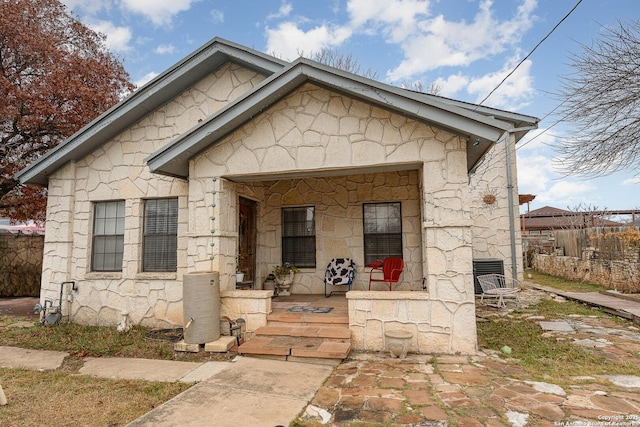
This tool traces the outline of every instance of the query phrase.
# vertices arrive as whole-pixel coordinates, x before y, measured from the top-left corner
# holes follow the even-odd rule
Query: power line
[[[506,75],[503,79],[478,105],[479,106],[483,104],[513,73],[521,66],[554,31],[568,18],[579,5],[583,0],[579,0],[570,11],[557,23],[543,39],[538,42],[536,46],[517,64],[513,70]]]

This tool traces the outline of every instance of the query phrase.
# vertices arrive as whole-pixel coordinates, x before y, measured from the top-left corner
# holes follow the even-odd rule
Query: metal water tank
[[[504,275],[504,262],[502,259],[494,258],[485,258],[481,259],[473,259],[473,268],[474,286],[475,294],[482,294],[482,289],[476,277],[480,275],[491,274],[500,274]]]
[[[191,273],[183,275],[183,307],[184,329],[184,341],[188,344],[203,344],[215,341],[220,338],[220,298],[219,273]]]

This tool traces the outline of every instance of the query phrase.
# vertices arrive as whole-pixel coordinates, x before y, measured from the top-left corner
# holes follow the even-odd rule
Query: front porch
[[[222,291],[222,314],[234,319],[241,317],[247,321],[247,342],[239,351],[246,354],[259,354],[289,360],[299,357],[311,357],[319,359],[344,359],[350,350],[367,351],[385,351],[385,332],[401,330],[413,334],[409,352],[425,354],[474,354],[478,348],[475,338],[475,309],[448,301],[434,300],[429,292],[421,291],[355,291],[342,295],[336,295],[326,298],[322,295],[302,294],[271,298],[271,291]]]

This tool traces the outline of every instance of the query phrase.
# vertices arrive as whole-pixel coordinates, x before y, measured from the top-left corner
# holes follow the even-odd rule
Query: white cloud
[[[325,25],[317,26],[307,31],[299,28],[295,23],[287,21],[280,24],[277,28],[273,29],[267,28],[266,32],[267,38],[267,52],[280,56],[286,60],[292,60],[298,57],[302,53],[307,53],[316,52],[324,48],[338,46],[351,36],[352,32],[349,28],[340,26],[332,27]]]
[[[121,52],[126,52],[131,50],[132,48],[129,44],[132,38],[132,30],[128,27],[119,27],[108,21],[96,21],[94,22],[89,22],[88,26],[95,31],[106,35],[106,46],[110,51]]]
[[[523,107],[522,103],[531,98],[534,93],[533,84],[533,79],[531,76],[531,60],[526,60],[520,66],[483,104],[513,110],[519,110]],[[476,103],[481,102],[493,89],[497,87],[508,74],[517,64],[515,58],[510,61],[500,70],[471,80],[467,88],[468,93],[477,96]]]
[[[160,74],[155,72],[154,72],[150,72],[145,75],[136,81],[134,83],[138,89],[142,87],[142,86],[150,81]]]
[[[219,24],[224,22],[224,13],[221,11],[216,9],[212,9],[210,12],[211,19],[214,24]]]
[[[175,52],[176,50],[175,46],[171,44],[162,44],[157,47],[156,46],[155,53],[158,54],[171,54]]]
[[[269,14],[266,19],[273,19],[285,17],[289,15],[293,9],[293,6],[289,3],[283,1],[277,13]]]
[[[454,97],[455,94],[461,90],[467,87],[469,83],[469,77],[465,76],[460,73],[450,76],[445,79],[443,78],[439,78],[434,81],[434,83],[440,90],[438,94],[445,97]]]
[[[174,16],[181,12],[189,10],[191,6],[196,0],[121,0],[121,5],[124,9],[134,13],[140,14],[144,16],[157,26],[170,24]]]
[[[521,153],[525,151],[527,152],[536,151],[542,149],[547,149],[553,145],[557,141],[557,136],[555,132],[551,131],[547,128],[539,128],[528,132],[526,136],[517,144],[517,150]]]
[[[636,177],[626,179],[622,181],[622,185],[640,185],[640,176],[636,176]]]
[[[355,28],[359,28],[364,31],[370,33],[376,33],[380,31],[394,43],[399,43],[406,39],[417,26],[417,18],[421,16],[426,16],[429,12],[430,1],[418,0],[350,0],[347,5],[347,9],[351,19],[351,25]]]
[[[518,189],[520,193],[539,195],[546,192],[549,183],[555,175],[552,165],[548,157],[541,155],[522,156],[518,151],[517,171],[518,181]]]
[[[480,9],[471,22],[462,21],[458,22],[448,21],[441,15],[429,19],[425,19],[417,22],[417,26],[411,28],[413,32],[407,34],[405,39],[396,41],[404,52],[404,60],[394,69],[388,72],[388,77],[393,81],[403,79],[444,66],[468,66],[475,61],[489,57],[504,52],[508,46],[517,43],[520,39],[521,35],[531,27],[534,19],[532,12],[537,4],[537,0],[524,0],[514,17],[510,20],[500,21],[493,16],[492,0],[485,0],[480,3]]]
[[[554,184],[544,193],[538,198],[540,202],[548,201],[550,203],[564,203],[564,206],[569,206],[576,205],[580,203],[586,203],[588,204],[593,202],[593,197],[591,193],[595,190],[595,186],[587,182],[578,182],[565,179]]]
[[[562,208],[580,203],[593,203],[596,187],[589,181],[577,181],[566,177],[562,178],[555,172],[553,162],[549,157],[541,154],[525,155],[518,150],[518,190],[520,194],[532,194],[536,195],[535,203],[539,205],[550,205]]]
[[[454,98],[459,97],[458,93],[464,91],[476,97],[475,103],[481,102],[493,89],[497,87],[509,72],[516,66],[515,62],[511,61],[500,70],[476,78],[459,72],[445,78],[441,77],[435,80],[434,84],[440,89],[439,95]],[[525,61],[482,105],[492,106],[510,110],[521,110],[534,95],[533,80],[531,73],[531,61]]]

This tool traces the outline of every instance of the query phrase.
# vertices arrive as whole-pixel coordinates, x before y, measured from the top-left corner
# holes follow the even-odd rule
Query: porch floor
[[[304,325],[311,324],[322,324],[328,326],[343,326],[348,327],[348,304],[345,295],[334,295],[328,298],[323,295],[307,294],[299,294],[301,295],[281,296],[272,298],[272,311],[268,318],[269,323],[283,322],[288,323],[296,323]],[[324,314],[322,309],[332,309]]]
[[[322,295],[304,295],[281,296],[273,298],[271,314],[267,317],[267,325],[256,330],[253,338],[242,344],[239,348],[239,352],[243,354],[299,361],[312,359],[316,360],[339,361],[347,357],[351,348],[351,333],[348,327],[348,308],[347,301],[344,295],[336,295],[326,298]]]

